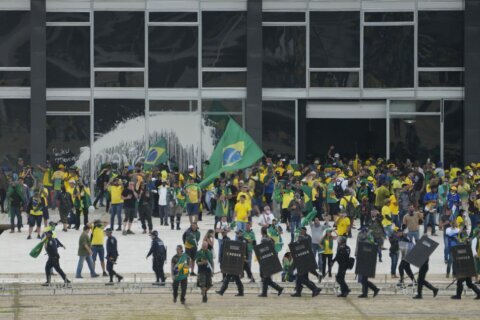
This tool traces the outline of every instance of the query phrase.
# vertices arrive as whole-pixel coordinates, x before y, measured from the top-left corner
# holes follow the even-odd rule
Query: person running
[[[45,264],[46,281],[42,286],[49,286],[51,282],[51,269],[53,268],[63,279],[65,284],[71,283],[69,279],[66,276],[64,272],[61,268],[59,263],[60,257],[58,251],[58,247],[62,247],[66,249],[64,245],[56,238],[53,237],[53,231],[49,229],[46,233],[45,247],[48,258],[46,265]]]
[[[158,231],[155,230],[151,232],[150,236],[152,240],[150,249],[146,257],[147,260],[152,254],[152,268],[155,273],[156,277],[156,281],[154,285],[164,286],[166,278],[164,272],[163,268],[166,258],[166,249],[164,244],[162,240],[158,236]]]
[[[173,279],[173,303],[177,303],[178,291],[179,285],[181,289],[180,298],[181,303],[185,304],[186,300],[185,299],[187,286],[187,282],[189,270],[190,260],[189,256],[183,252],[183,247],[179,244],[176,249],[176,255],[173,256],[171,262],[171,272]]]
[[[261,297],[267,297],[268,287],[270,286],[277,291],[278,296],[279,296],[283,293],[284,288],[280,286],[275,282],[272,280],[271,276],[266,276],[262,275],[262,269],[260,265],[260,276],[262,280],[262,293],[258,296]],[[263,244],[267,243],[271,243],[273,247],[274,246],[274,242],[273,241],[268,235],[267,229],[266,227],[262,227],[261,232],[262,237],[261,242]]]
[[[202,244],[202,248],[198,251],[196,259],[197,264],[198,268],[198,273],[197,284],[201,289],[202,298],[202,302],[205,303],[208,301],[207,292],[212,287],[213,263],[213,259],[212,252],[208,248],[208,244],[205,240]]]
[[[106,259],[107,257],[107,266],[106,266],[110,280],[106,285],[113,285],[113,277],[116,276],[119,283],[123,280],[123,277],[117,273],[114,269],[114,265],[115,265],[119,255],[117,247],[117,242],[116,238],[112,234],[113,230],[110,228],[106,228],[105,232],[107,236],[106,244],[107,254]]]

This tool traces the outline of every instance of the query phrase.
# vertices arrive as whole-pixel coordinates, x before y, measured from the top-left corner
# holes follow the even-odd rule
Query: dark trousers
[[[368,289],[370,289],[373,291],[375,291],[377,288],[373,283],[368,280],[368,277],[362,276],[361,275],[362,293],[364,295],[368,295]]]
[[[100,201],[100,204],[103,205],[103,200],[105,196],[105,192],[106,192],[105,188],[101,187],[102,188],[99,188],[98,194],[94,201],[93,206],[95,206],[96,207],[98,202]]]
[[[461,278],[457,279],[457,290],[456,295],[459,297],[461,297],[464,287],[463,284],[465,282],[468,288],[469,288],[477,294],[477,296],[480,296],[480,290],[476,285],[472,283],[472,279],[469,277],[467,278]]]
[[[173,283],[172,288],[173,286],[173,297],[176,299],[178,296],[178,289],[180,285],[181,291],[180,297],[181,301],[185,301],[186,292],[187,286],[187,278],[184,279],[179,281],[178,280],[174,280]]]
[[[322,276],[325,277],[327,264],[327,259],[328,261],[328,272],[329,276],[331,276],[332,262],[332,260],[333,254],[322,254]]]
[[[55,257],[49,257],[45,266],[45,270],[47,281],[48,282],[50,282],[50,275],[52,267],[60,276],[61,276],[64,281],[66,280],[66,276],[59,264],[59,258]]]
[[[405,273],[406,273],[411,280],[414,281],[414,276],[409,263],[404,260],[403,259],[400,263],[399,268],[400,282],[403,282]]]
[[[118,274],[114,271],[114,267],[115,259],[111,258],[112,257],[107,257],[107,260],[106,269],[108,273],[110,278],[110,282],[112,282],[114,276],[118,276]]]
[[[427,281],[426,280],[426,275],[429,269],[429,265],[426,263],[419,268],[419,272],[417,280],[417,294],[420,296],[422,296],[423,285],[424,286],[433,291],[434,289],[434,287]]]
[[[16,207],[12,206],[9,208],[10,212],[10,218],[11,230],[14,230],[15,226],[15,216],[17,219],[17,229],[20,230],[23,225],[22,224],[22,220],[21,209],[20,207]]]
[[[244,290],[243,284],[241,281],[240,277],[237,275],[226,275],[226,276],[223,280],[222,286],[220,290],[221,294],[223,294],[227,289],[230,282],[231,281],[235,281],[237,288],[239,294],[243,294]]]
[[[180,226],[181,214],[177,214],[175,215],[170,215],[170,221],[171,229],[174,229],[174,222],[176,222],[176,226],[178,227]],[[172,207],[171,210],[174,210]]]
[[[247,273],[247,277],[250,279],[254,278],[253,277],[253,274],[252,274],[250,266],[247,261],[244,261],[243,270]]]
[[[154,257],[153,259],[153,263],[152,267],[154,272],[155,272],[156,277],[156,281],[159,282],[160,279],[163,282],[165,282],[165,277],[163,268],[164,264],[164,260],[157,258]]]
[[[159,205],[159,214],[161,225],[168,225],[168,215],[167,210],[168,212],[167,206]]]
[[[341,293],[344,294],[348,294],[349,290],[350,291],[348,286],[346,283],[345,278],[346,272],[346,268],[344,267],[339,266],[338,273],[337,271],[336,278],[336,282],[340,285]]]
[[[276,283],[272,280],[271,276],[267,277],[262,277],[262,293],[263,295],[267,295],[268,287],[270,286],[274,289],[278,291],[282,290],[281,289],[281,287]]]
[[[80,227],[80,222],[81,210],[79,209],[75,209],[74,220],[75,225],[74,227],[77,231]]]
[[[139,206],[139,216],[143,230],[146,230],[148,224],[148,230],[151,231],[153,230],[152,215],[152,208],[151,210],[150,206],[145,206],[141,205],[143,206]]]
[[[295,289],[297,294],[301,294],[304,285],[308,288],[313,292],[317,290],[318,290],[318,288],[313,282],[309,280],[308,275],[308,273],[307,273],[300,275],[299,273],[297,276]]]
[[[6,190],[2,188],[0,188],[0,202],[1,212],[4,213],[5,211],[4,205],[6,197]]]

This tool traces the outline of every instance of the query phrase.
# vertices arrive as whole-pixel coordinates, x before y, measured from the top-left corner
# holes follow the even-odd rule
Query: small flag
[[[163,138],[159,139],[155,144],[150,147],[145,157],[144,166],[144,170],[149,170],[153,167],[166,162],[168,159],[168,154],[166,148],[166,140]]]

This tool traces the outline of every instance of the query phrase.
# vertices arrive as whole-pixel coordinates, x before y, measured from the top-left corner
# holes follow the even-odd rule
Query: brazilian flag
[[[230,119],[224,133],[213,152],[209,160],[210,164],[206,167],[204,177],[206,178],[198,185],[202,188],[206,187],[213,181],[223,172],[231,172],[249,167],[256,163],[260,159],[263,157],[263,153],[261,149],[245,131],[232,119]]]
[[[144,170],[149,170],[153,167],[154,167],[162,163],[164,163],[168,160],[168,156],[166,144],[166,140],[163,138],[159,139],[154,145],[150,146],[150,147],[145,157],[144,166]]]
[[[309,212],[313,209],[312,197],[312,188],[307,185],[303,185],[301,188],[302,191],[304,196],[304,209],[303,211],[308,213]]]

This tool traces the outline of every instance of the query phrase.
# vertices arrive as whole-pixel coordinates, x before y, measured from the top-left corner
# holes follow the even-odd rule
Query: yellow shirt
[[[333,254],[333,250],[330,249],[330,241],[327,239],[325,239],[324,244],[325,244],[323,253],[326,254]]]
[[[244,223],[248,222],[249,213],[251,209],[251,206],[246,202],[243,203],[239,202],[235,205],[234,210],[234,211],[236,215],[236,221],[239,222],[244,222]]]
[[[104,237],[104,230],[100,227],[94,227],[92,233],[92,239],[91,244],[94,245],[103,245]]]
[[[391,195],[390,198],[390,203],[389,208],[391,212],[392,215],[398,215],[399,211],[399,207],[398,202],[395,196],[396,195]]]
[[[340,202],[340,206],[345,209],[346,209],[349,202],[351,202],[354,208],[356,208],[359,204],[358,200],[353,196],[344,196],[341,200]]]
[[[46,187],[51,187],[53,186],[53,182],[51,176],[50,177],[51,171],[51,169],[46,169],[43,176],[43,185]]]
[[[383,227],[392,225],[391,216],[392,214],[390,209],[389,206],[383,206],[382,208],[382,212],[381,212],[383,217],[382,224]],[[389,217],[390,219],[389,221],[386,217]]]
[[[289,206],[292,200],[294,199],[295,195],[293,191],[289,191],[291,192],[287,192],[283,193],[282,202],[282,209],[287,209]]]
[[[120,204],[124,202],[124,201],[121,196],[123,191],[123,186],[113,186],[113,185],[109,187],[111,196],[111,204]]]
[[[350,219],[346,217],[345,218],[339,217],[337,220],[337,232],[338,236],[343,236],[347,235],[349,229],[350,223]]]
[[[244,192],[242,191],[238,193],[237,196],[236,200],[239,202],[242,195],[245,196],[246,200],[244,201],[247,203],[251,203],[251,197],[249,193],[248,192]]]

